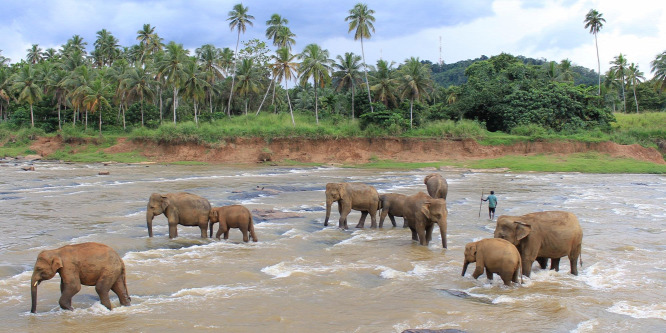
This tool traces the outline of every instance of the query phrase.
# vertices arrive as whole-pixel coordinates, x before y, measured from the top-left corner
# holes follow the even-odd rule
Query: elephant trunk
[[[462,273],[461,275],[464,276],[468,267],[468,266],[470,262],[466,260],[464,262]]]
[[[31,279],[31,313],[36,313],[37,299],[37,286],[40,282],[38,276],[34,275],[33,275]]]
[[[330,217],[332,202],[333,202],[332,200],[327,198],[326,203],[326,215],[325,219],[324,226],[328,226],[329,217]]]
[[[149,237],[153,237],[152,224],[153,219],[154,217],[153,213],[149,210],[147,210],[146,214],[146,218],[147,226]]]

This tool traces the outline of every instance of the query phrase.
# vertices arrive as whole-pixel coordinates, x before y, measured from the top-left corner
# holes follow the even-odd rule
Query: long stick
[[[482,189],[481,200],[479,210],[479,216],[478,216],[480,219],[482,205],[483,199],[482,201],[483,197],[483,191]]]

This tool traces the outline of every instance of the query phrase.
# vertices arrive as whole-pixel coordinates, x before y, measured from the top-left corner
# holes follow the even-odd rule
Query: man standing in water
[[[497,199],[495,195],[494,196],[494,191],[490,191],[490,195],[488,195],[486,199],[481,198],[482,201],[488,201],[489,215],[491,222],[494,218],[495,213],[495,209],[497,205]]]

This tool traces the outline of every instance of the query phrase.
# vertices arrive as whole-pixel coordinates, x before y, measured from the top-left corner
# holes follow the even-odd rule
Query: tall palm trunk
[[[62,104],[58,103],[58,118],[59,130],[62,130],[61,123],[61,105]]]
[[[197,103],[195,102],[193,103],[194,107],[194,116],[195,122],[198,126],[197,108]]]
[[[158,86],[159,102],[160,123],[161,125],[163,122],[163,98],[161,92],[161,87]]]
[[[600,81],[601,77],[600,70],[600,60],[599,55],[597,38],[597,34],[596,33],[594,34],[595,38],[595,44],[597,56],[598,62],[598,94],[600,97]]]
[[[76,125],[77,112],[79,108],[78,107],[77,105],[76,109],[73,109],[73,127],[77,126]]]
[[[269,84],[269,85],[257,111],[255,115],[258,115],[268,94],[270,91],[271,85],[274,83],[275,79],[274,77]]]
[[[99,135],[101,138],[102,134],[102,114],[101,107],[100,107],[97,112],[99,113]]]
[[[413,128],[413,99],[410,99],[410,128]]]
[[[88,111],[86,108],[85,113],[85,122],[84,131],[87,131],[88,119]]]
[[[625,89],[625,85],[624,74],[622,74],[621,78],[622,80],[621,85],[622,89],[623,105],[623,112],[625,113],[627,112],[626,107],[626,100]]]
[[[31,127],[34,127],[34,117],[33,108],[33,104],[30,104],[31,121]]]
[[[318,124],[318,103],[317,86],[317,81],[316,79],[314,80],[315,84],[314,88],[315,96],[315,107],[316,121],[317,126]]]
[[[292,124],[295,128],[295,122],[293,114],[293,111],[288,91],[288,82],[285,77],[285,89],[289,106],[292,123]]]
[[[638,104],[636,90],[635,80],[631,80],[634,82],[632,82],[634,97],[636,106],[636,110],[637,114],[639,113],[639,109]]]
[[[352,101],[351,105],[352,117],[350,118],[354,119],[355,115],[354,102],[354,86],[352,81],[352,90],[351,88],[352,94]]]
[[[370,93],[369,84],[367,73],[367,66],[365,61],[364,50],[363,37],[361,36],[362,53],[363,59],[364,68],[365,78],[368,96],[369,103],[371,110],[371,112],[374,112],[372,105],[371,97]]]
[[[238,48],[240,36],[240,30],[239,28],[238,33],[237,42],[235,51],[234,56],[235,57],[234,61],[234,65],[232,75],[232,83],[230,91],[230,96],[229,96],[227,112],[228,112],[228,116],[230,117],[230,112],[231,108],[230,108],[232,100],[233,93],[235,81],[236,68],[237,62],[237,58]]]

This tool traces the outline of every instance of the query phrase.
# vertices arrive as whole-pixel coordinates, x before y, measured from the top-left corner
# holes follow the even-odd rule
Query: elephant
[[[146,218],[149,237],[153,237],[152,226],[152,221],[155,216],[163,214],[167,217],[169,228],[169,238],[172,239],[178,236],[177,227],[178,224],[186,226],[199,226],[202,238],[207,238],[207,230],[211,206],[208,200],[197,195],[183,192],[163,194],[155,193],[151,194],[147,207]]]
[[[443,248],[447,248],[447,240],[446,236],[447,230],[447,215],[446,200],[439,198],[433,198],[422,192],[409,196],[405,199],[404,214],[407,221],[408,225],[412,232],[412,240],[420,241],[420,245],[428,245],[432,237],[432,231],[435,224],[439,226],[441,235]]]
[[[109,289],[117,295],[122,306],[129,306],[131,301],[126,284],[126,272],[124,263],[118,254],[111,247],[99,243],[89,242],[65,246],[51,250],[45,250],[39,253],[34,268],[31,280],[31,293],[32,301],[31,312],[35,314],[37,303],[37,287],[43,280],[49,280],[55,276],[56,272],[60,274],[61,280],[60,286],[61,294],[59,304],[62,309],[73,310],[71,305],[72,297],[80,291],[81,285],[94,286],[102,304],[111,311],[112,307],[109,297]]]
[[[494,238],[501,238],[509,241],[517,247],[522,259],[522,275],[530,276],[532,264],[537,258],[540,265],[545,268],[547,259],[551,257],[551,266],[559,270],[559,259],[564,256],[568,256],[571,268],[571,274],[578,275],[577,262],[581,254],[583,231],[576,216],[570,212],[560,211],[546,211],[532,213],[520,216],[511,216],[503,215],[498,218],[494,234]],[[580,263],[582,267],[582,257]]]
[[[394,193],[388,193],[379,195],[381,210],[379,223],[379,227],[382,228],[383,227],[383,223],[387,215],[390,219],[393,227],[396,227],[396,222],[394,217],[403,217],[403,228],[405,228],[409,225],[404,217],[404,208],[405,200],[407,197],[406,195]]]
[[[520,275],[522,281],[522,275],[520,274],[521,264],[521,257],[516,247],[511,243],[503,239],[497,238],[489,238],[466,244],[464,254],[464,264],[462,272],[463,277],[470,263],[476,262],[476,267],[473,276],[476,280],[485,270],[489,280],[493,279],[493,273],[497,273],[502,279],[505,285],[509,285],[513,282],[518,283],[518,278]]]
[[[229,231],[230,228],[239,228],[243,235],[243,242],[249,242],[248,230],[253,241],[257,243],[258,239],[254,230],[254,225],[252,216],[249,210],[245,207],[241,205],[229,205],[231,206],[213,207],[209,213],[210,227],[210,237],[212,238],[214,223],[220,223],[216,238],[219,239],[224,232],[224,240],[228,239]]]
[[[377,212],[381,207],[378,194],[375,188],[369,185],[358,183],[328,183],[326,186],[326,214],[324,226],[328,226],[332,203],[337,202],[340,215],[338,228],[348,229],[347,224],[347,217],[352,209],[362,211],[362,216],[355,228],[363,228],[365,220],[369,213],[371,217],[371,228],[377,228],[376,218]]]
[[[446,199],[448,192],[448,184],[446,180],[440,174],[436,173],[428,174],[424,179],[424,184],[426,185],[428,193],[431,197],[435,198],[439,198]]]

